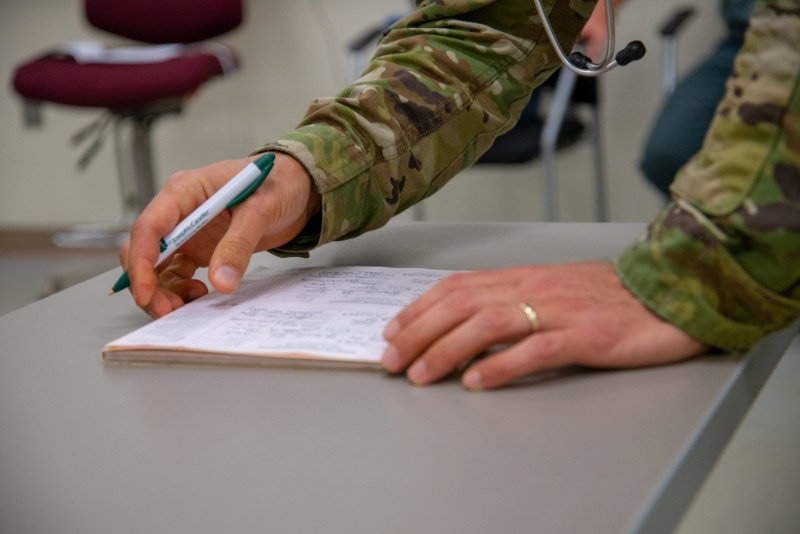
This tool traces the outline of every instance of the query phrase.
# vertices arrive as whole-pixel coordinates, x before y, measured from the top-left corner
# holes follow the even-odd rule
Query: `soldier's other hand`
[[[469,389],[494,388],[531,373],[575,364],[603,368],[614,368],[653,365],[677,361],[703,352],[707,347],[650,312],[623,285],[609,263],[581,263],[550,266],[519,267],[503,270],[454,274],[444,279],[401,312],[387,325],[384,336],[389,344],[382,358],[383,367],[392,372],[406,371],[409,380],[418,385],[430,384],[469,364],[477,356],[494,346],[500,350],[469,366],[462,377],[462,384]]]

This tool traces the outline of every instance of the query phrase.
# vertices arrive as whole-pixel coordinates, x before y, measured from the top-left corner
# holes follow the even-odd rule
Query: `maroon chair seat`
[[[74,106],[104,108],[115,110],[128,109],[166,98],[188,96],[211,78],[223,73],[219,60],[215,55],[199,53],[153,63],[127,64],[78,63],[69,57],[46,56],[36,59],[19,67],[14,75],[13,84],[16,91],[25,98]]]

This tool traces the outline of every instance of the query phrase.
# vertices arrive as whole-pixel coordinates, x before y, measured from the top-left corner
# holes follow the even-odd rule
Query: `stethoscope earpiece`
[[[629,42],[621,51],[616,54],[615,58],[618,65],[623,66],[640,59],[646,54],[646,46],[639,40]]]

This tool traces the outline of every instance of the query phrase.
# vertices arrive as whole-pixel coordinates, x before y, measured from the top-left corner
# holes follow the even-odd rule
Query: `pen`
[[[268,153],[249,164],[175,227],[172,231],[160,240],[160,254],[154,266],[159,265],[204,226],[225,209],[228,209],[243,201],[262,184],[272,167],[275,157],[273,153]],[[126,270],[114,285],[109,294],[113,294],[129,287],[130,283],[128,273]]]

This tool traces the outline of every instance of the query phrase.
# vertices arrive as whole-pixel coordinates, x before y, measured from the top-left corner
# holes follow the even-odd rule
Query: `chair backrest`
[[[105,31],[131,39],[154,44],[171,43],[190,43],[212,38],[236,28],[242,22],[242,0],[85,0],[84,5],[85,15],[90,24]]]

